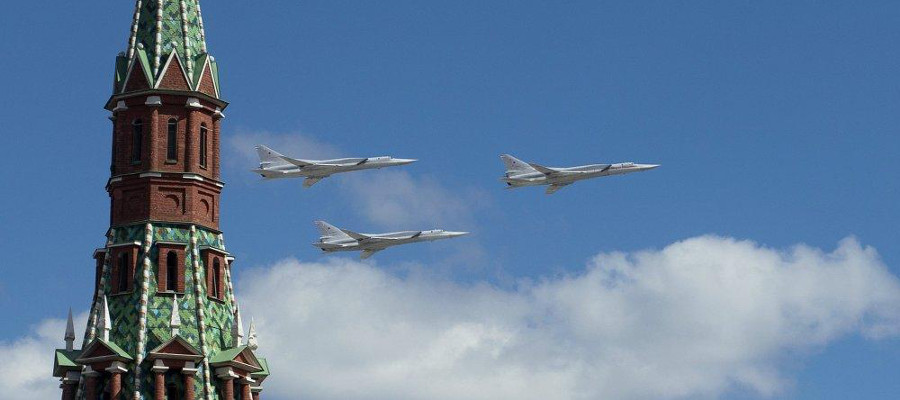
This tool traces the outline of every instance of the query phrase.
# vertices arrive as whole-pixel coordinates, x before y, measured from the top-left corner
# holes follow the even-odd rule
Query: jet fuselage
[[[565,168],[552,168],[553,173],[548,174],[537,171],[530,171],[518,174],[511,172],[501,179],[512,187],[551,185],[564,186],[580,180],[590,179],[599,177],[619,175],[650,170],[658,167],[660,165],[650,164],[637,164],[630,162],[625,163],[609,164],[596,164]]]

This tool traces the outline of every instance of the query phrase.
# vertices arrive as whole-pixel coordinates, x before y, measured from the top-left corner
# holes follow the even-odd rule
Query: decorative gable
[[[187,77],[180,58],[176,53],[172,53],[169,58],[163,70],[164,71],[158,80],[157,88],[162,89],[167,89],[183,91],[193,91]]]
[[[159,359],[166,360],[180,360],[198,362],[203,359],[202,353],[178,334],[168,341],[163,343],[149,352],[148,360],[155,360]]]
[[[249,347],[244,346],[222,350],[210,359],[210,365],[214,367],[231,367],[249,373],[254,373],[263,371],[260,361]]]
[[[140,60],[136,60],[132,65],[131,69],[126,79],[123,92],[130,92],[150,89],[152,86],[148,77],[145,73],[143,66],[141,64]]]
[[[79,357],[74,361],[79,364],[86,365],[102,365],[93,369],[103,368],[100,366],[110,364],[115,361],[127,362],[134,360],[130,355],[114,343],[97,338],[92,341],[81,353]]]
[[[212,72],[210,63],[208,61],[203,64],[202,71],[197,89],[200,92],[208,95],[215,98],[219,97],[217,88]]]

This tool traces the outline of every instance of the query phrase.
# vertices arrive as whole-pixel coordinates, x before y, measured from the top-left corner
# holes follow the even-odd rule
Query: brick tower
[[[111,175],[106,186],[111,200],[110,225],[105,246],[95,251],[96,277],[90,314],[81,350],[74,349],[75,335],[71,314],[65,336],[66,348],[55,351],[54,376],[61,378],[62,400],[128,399],[163,400],[181,399],[234,400],[258,399],[269,370],[265,360],[256,356],[256,335],[252,322],[246,342],[232,283],[233,259],[226,250],[219,219],[220,194],[223,187],[220,175],[220,126],[227,103],[221,99],[217,61],[208,53],[199,0],[137,0],[126,50],[117,56],[112,96],[106,104],[112,123]]]

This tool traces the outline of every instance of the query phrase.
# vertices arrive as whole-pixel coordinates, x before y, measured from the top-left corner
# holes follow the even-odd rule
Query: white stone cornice
[[[113,110],[113,112],[116,112],[128,110],[128,108],[124,100],[119,100],[116,105],[116,106]]]
[[[222,367],[215,369],[216,377],[223,380],[230,380],[235,379],[241,377],[235,373],[231,367]]]
[[[185,375],[195,375],[199,370],[194,362],[190,361],[189,361],[185,363],[183,369],[182,367],[181,373]]]
[[[125,365],[125,364],[120,361],[115,361],[113,362],[112,362],[111,366],[105,369],[107,372],[115,374],[116,373],[124,373],[128,372],[128,370]]]
[[[203,107],[199,99],[193,97],[189,97],[186,102],[186,106],[190,108],[200,109],[204,108]]]
[[[185,173],[187,174],[183,174],[182,177],[183,179],[187,179],[194,180],[202,182],[205,180],[203,177],[197,174],[191,174]]]
[[[168,367],[164,364],[162,360],[156,360],[151,370],[156,373],[164,373],[169,370],[169,367]]]
[[[160,106],[162,105],[162,101],[160,96],[148,96],[145,105],[150,106]]]

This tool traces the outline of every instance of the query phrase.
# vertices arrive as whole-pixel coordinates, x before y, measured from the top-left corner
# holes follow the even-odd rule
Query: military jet
[[[324,221],[315,221],[322,237],[312,245],[328,253],[344,251],[361,251],[361,259],[367,259],[376,253],[390,247],[412,243],[453,238],[467,235],[469,232],[454,232],[439,230],[417,231],[410,231],[376,234],[364,234],[338,228]]]
[[[506,174],[501,180],[507,183],[509,189],[527,186],[549,185],[545,193],[551,194],[568,185],[580,180],[651,170],[660,166],[653,164],[637,164],[630,162],[611,164],[597,164],[563,168],[552,168],[533,163],[526,163],[506,153],[500,156],[506,167]]]
[[[413,159],[397,159],[387,156],[367,158],[346,158],[326,160],[308,160],[296,159],[285,156],[263,145],[258,145],[256,148],[260,161],[259,169],[254,169],[253,172],[257,173],[267,180],[271,179],[292,178],[304,177],[303,187],[309,188],[321,180],[335,174],[370,169],[377,169],[408,164],[418,161]]]

